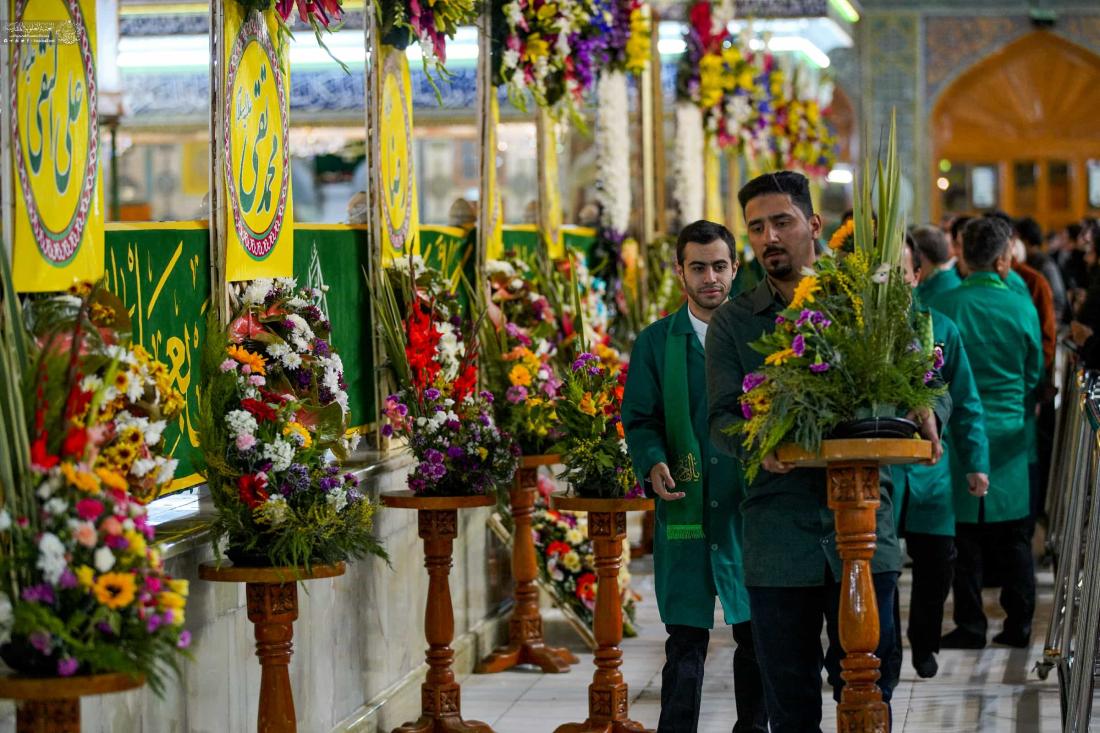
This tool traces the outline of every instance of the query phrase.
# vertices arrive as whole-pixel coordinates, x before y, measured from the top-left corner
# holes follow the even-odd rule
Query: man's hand
[[[932,443],[932,454],[929,460],[923,462],[929,465],[935,465],[941,459],[943,451],[935,416],[931,410],[927,409],[920,412],[912,411],[905,417],[917,423],[921,436]]]
[[[968,473],[967,477],[969,494],[979,498],[984,496],[988,493],[989,483],[988,475],[984,473]]]
[[[667,489],[675,488],[676,484],[671,476],[667,463],[659,462],[652,467],[649,473],[649,477],[653,490],[662,499],[668,501],[672,501],[680,499],[685,496],[685,492],[671,492]]]
[[[767,455],[762,462],[763,469],[771,473],[780,474],[784,474],[788,473],[795,468],[794,464],[786,463],[779,460],[775,451]]]

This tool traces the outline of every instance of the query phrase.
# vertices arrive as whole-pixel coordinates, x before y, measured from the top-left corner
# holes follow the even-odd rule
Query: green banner
[[[341,356],[351,412],[351,425],[359,427],[375,421],[377,414],[374,403],[374,374],[369,303],[369,296],[364,275],[370,259],[369,234],[366,227],[350,225],[310,225],[298,223],[294,233],[294,274],[300,286],[327,287],[322,304],[332,324],[331,341]]]
[[[163,437],[166,452],[180,461],[171,490],[187,488],[202,481],[196,472],[199,442],[194,427],[197,389],[199,385],[200,344],[205,332],[205,316],[210,296],[210,271],[208,229],[203,225],[183,222],[169,225],[142,224],[138,227],[112,226],[105,233],[105,275],[107,287],[121,298],[129,310],[133,325],[134,342],[142,345],[168,368],[173,386],[187,397],[186,408],[178,419],[165,430]]]

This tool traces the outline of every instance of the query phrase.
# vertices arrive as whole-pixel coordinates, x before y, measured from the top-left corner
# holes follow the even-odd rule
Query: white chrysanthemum
[[[502,275],[507,278],[510,279],[516,275],[515,269],[512,264],[506,261],[493,259],[488,259],[485,264],[486,274],[490,277],[498,275]]]
[[[326,497],[326,501],[338,512],[343,510],[347,505],[347,494],[343,486],[339,486],[331,491]]]
[[[235,438],[240,435],[253,435],[258,428],[258,424],[255,418],[249,412],[242,410],[233,410],[226,415],[226,423],[231,435]]]
[[[86,392],[95,392],[103,386],[103,380],[97,375],[87,375],[80,381],[81,389]]]
[[[101,573],[106,573],[115,565],[115,557],[111,549],[105,546],[101,546],[95,552],[93,556],[93,563],[96,569]]]
[[[303,338],[310,339],[314,338],[314,333],[304,318],[297,314],[292,313],[287,315],[285,320],[291,323],[295,331],[299,333]]]
[[[283,277],[281,278],[276,278],[275,283],[284,294],[289,294],[294,292],[297,288],[297,282],[295,278],[289,277],[291,278]]]
[[[135,364],[136,360],[131,351],[124,347],[117,345],[109,345],[105,347],[105,354],[111,359],[129,365]]]
[[[158,484],[166,484],[173,480],[178,464],[178,459],[171,459],[157,458],[160,464],[156,480]]]
[[[290,465],[293,459],[295,452],[294,445],[280,437],[276,437],[273,442],[264,444],[263,451],[264,457],[272,462],[272,471],[277,472],[285,471]]]
[[[130,474],[138,478],[141,478],[145,476],[157,465],[153,459],[140,458],[134,461],[131,467]]]
[[[289,507],[285,498],[280,495],[274,495],[269,497],[262,507],[263,514],[272,527],[277,527],[286,521],[287,516],[289,512]]]
[[[49,514],[56,516],[62,516],[68,511],[68,504],[63,498],[55,497],[48,500],[44,505],[44,510]]]
[[[272,280],[267,278],[261,278],[251,282],[247,287],[242,297],[243,304],[247,306],[263,304],[266,296],[272,287]]]
[[[293,309],[298,310],[306,308],[309,304],[309,302],[301,297],[296,296],[288,300],[286,304],[289,308]]]
[[[64,545],[57,535],[47,531],[41,537],[38,544],[39,556],[35,566],[43,572],[45,580],[52,585],[56,585],[67,564],[65,556],[66,552]]]

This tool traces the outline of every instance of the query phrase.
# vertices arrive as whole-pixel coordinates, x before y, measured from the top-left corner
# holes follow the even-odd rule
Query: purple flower
[[[448,420],[445,424],[447,428],[456,431],[461,428],[461,423],[456,420]]]
[[[494,402],[494,396],[491,391],[486,390],[482,390],[479,394],[480,397],[490,403]]]
[[[384,424],[381,429],[381,434],[385,437],[391,437],[393,433],[393,427],[389,424]]]
[[[744,376],[742,386],[743,392],[747,393],[766,381],[766,376],[758,372],[750,372]]]
[[[826,362],[811,364],[809,368],[812,373],[818,374],[826,372],[830,369],[830,364]]]
[[[315,338],[313,344],[315,354],[320,357],[328,357],[331,353],[331,347],[326,340],[319,338]]]
[[[463,457],[466,453],[464,449],[460,446],[452,445],[447,448],[447,455],[452,459],[458,459]]]
[[[598,360],[598,356],[588,352],[584,352],[578,356],[578,358],[572,363],[572,369],[575,373],[581,371],[589,361]]]
[[[163,621],[162,617],[158,614],[151,614],[146,621],[147,632],[151,634],[153,633],[162,625]]]
[[[795,324],[797,327],[801,327],[810,320],[814,312],[808,309],[801,310],[801,312]]]
[[[741,409],[743,417],[747,420],[752,419],[754,413],[750,405],[746,402],[741,402]]]
[[[47,584],[39,584],[41,585],[29,586],[23,590],[22,597],[23,601],[50,604],[54,603],[54,595],[53,588]]]
[[[781,325],[785,323],[786,323],[786,319],[783,315],[778,315],[775,320],[776,325]]]
[[[428,449],[425,454],[425,459],[428,464],[442,464],[444,460],[443,453],[435,449]]]
[[[828,328],[831,324],[831,321],[825,317],[823,313],[816,311],[815,310],[811,316],[811,323],[816,327],[820,329]]]
[[[187,630],[182,630],[179,636],[177,644],[178,648],[183,649],[187,648],[191,642],[191,632]]]
[[[798,334],[793,338],[791,346],[792,350],[797,357],[802,357],[805,352],[805,339],[802,334]]]
[[[319,480],[319,488],[326,493],[331,491],[340,486],[341,482],[339,478],[331,477],[326,477]]]
[[[58,584],[61,589],[69,589],[76,588],[79,584],[75,574],[67,567],[63,569],[63,570],[58,582]]]
[[[563,384],[562,380],[551,374],[546,380],[543,386],[543,390],[547,397],[551,399],[556,399]]]
[[[927,371],[924,375],[923,380],[926,385],[933,380],[935,376],[934,371]]]
[[[71,657],[65,657],[58,661],[57,667],[58,675],[62,677],[67,677],[75,674],[79,667],[79,662],[75,659]]]
[[[439,390],[433,387],[425,390],[424,395],[427,400],[436,400],[440,398],[441,394]]]
[[[933,368],[937,370],[941,369],[945,363],[942,347],[938,345],[933,348],[934,356],[934,361]]]
[[[38,630],[33,632],[29,635],[28,640],[35,649],[44,655],[49,655],[52,649],[52,635],[45,631]]]
[[[518,404],[526,400],[528,393],[526,388],[518,385],[510,386],[506,393],[506,398],[509,403]]]

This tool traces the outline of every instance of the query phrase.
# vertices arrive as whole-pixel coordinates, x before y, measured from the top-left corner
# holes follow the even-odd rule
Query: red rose
[[[256,508],[265,502],[268,498],[268,494],[265,489],[267,484],[266,478],[259,475],[246,474],[239,477],[238,481],[239,495],[240,499],[252,509]]]
[[[277,416],[276,410],[264,402],[251,398],[247,398],[241,401],[241,407],[253,415],[259,422],[271,422],[275,420]]]

